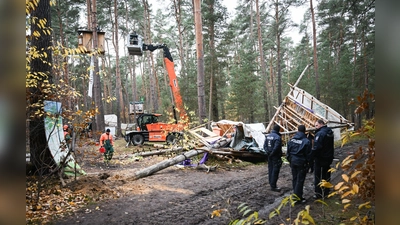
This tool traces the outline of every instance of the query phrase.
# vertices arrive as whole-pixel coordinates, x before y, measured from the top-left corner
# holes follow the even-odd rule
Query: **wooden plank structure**
[[[92,41],[93,37],[93,31],[89,30],[78,30],[78,47],[85,47],[86,49],[86,53],[92,53],[93,49]],[[97,47],[100,53],[103,54],[105,53],[105,32],[99,31],[97,31]]]
[[[297,85],[307,69],[312,64],[308,64],[294,85],[288,84],[290,86],[290,90],[288,94],[284,99],[281,105],[276,110],[276,112],[266,128],[266,133],[270,132],[275,124],[279,125],[281,128],[281,134],[292,134],[297,132],[297,127],[300,125],[305,125],[307,131],[315,130],[314,126],[316,121],[320,119],[324,121],[330,128],[349,128],[353,126],[353,124],[337,112],[327,105],[323,103],[307,92],[297,87]],[[333,129],[335,136],[335,140],[339,140],[341,129]]]

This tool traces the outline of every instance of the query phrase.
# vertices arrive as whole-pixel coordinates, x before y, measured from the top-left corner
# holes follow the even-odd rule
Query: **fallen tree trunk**
[[[183,161],[189,158],[205,152],[204,150],[198,149],[194,149],[196,150],[191,150],[182,154],[171,159],[165,160],[161,162],[141,170],[136,172],[134,176],[127,179],[129,181],[131,181],[139,179],[150,175],[156,172]]]

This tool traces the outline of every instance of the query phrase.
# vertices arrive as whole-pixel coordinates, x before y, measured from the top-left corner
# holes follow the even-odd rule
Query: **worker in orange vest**
[[[112,135],[110,133],[110,129],[107,129],[106,132],[101,135],[100,139],[100,143],[101,147],[104,147],[106,151],[104,153],[104,158],[106,163],[107,163],[112,159],[114,150],[113,148],[113,144],[114,144]]]
[[[65,143],[66,143],[68,148],[70,149],[71,148],[70,143],[71,145],[71,136],[69,132],[69,127],[66,123],[63,127],[64,137]]]

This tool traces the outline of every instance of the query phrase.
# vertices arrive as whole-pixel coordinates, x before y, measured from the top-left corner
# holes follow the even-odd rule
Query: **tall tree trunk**
[[[106,74],[103,78],[103,88],[104,98],[107,99],[111,96],[111,92],[112,84],[110,79],[111,73],[112,75],[110,64],[111,59],[109,58],[112,56],[108,55],[107,58],[103,58],[102,61],[102,71],[108,71],[104,73]],[[112,108],[112,102],[110,103],[105,102],[104,107],[104,113],[107,114],[113,111]]]
[[[265,121],[269,121],[268,112],[268,102],[269,96],[267,93],[268,85],[269,87],[266,71],[266,66],[263,53],[263,44],[262,40],[261,23],[259,8],[259,0],[255,0],[256,6],[257,25],[258,41],[258,45],[260,57],[259,58],[261,66],[261,73],[262,77],[266,80],[266,87],[263,92],[264,98],[264,106],[266,111],[265,116],[266,116]]]
[[[59,24],[60,41],[62,45],[63,46],[67,47],[66,44],[67,43],[66,38],[69,36],[64,37],[63,25],[62,14],[61,16],[60,4],[58,0],[57,7],[57,13]],[[66,85],[70,85],[69,79],[68,64],[68,57],[63,57],[62,70],[63,68],[63,79]],[[72,108],[70,99],[63,99],[62,104],[63,104],[63,108],[70,109]]]
[[[118,13],[117,0],[114,0],[114,29],[113,42],[116,55],[116,84],[117,106],[117,128],[116,135],[118,136],[122,136],[121,131],[121,120],[123,117],[124,121],[126,121],[125,114],[125,110],[124,101],[122,93],[122,87],[121,80],[119,56],[119,43],[118,28],[119,30],[118,21]]]
[[[51,73],[52,69],[51,65],[52,63],[52,52],[49,48],[51,45],[51,35],[45,34],[39,26],[39,22],[31,24],[31,33],[39,32],[41,37],[31,37],[31,46],[36,47],[40,54],[45,54],[48,56],[44,58],[33,58],[30,64],[32,73],[43,73],[48,77],[39,78],[37,87],[33,87],[29,88],[30,95],[29,102],[31,112],[39,111],[43,111],[43,101],[45,97],[45,93],[43,93],[41,85],[43,81],[41,80],[47,80],[51,85],[53,82],[53,78]],[[29,128],[30,160],[38,171],[40,175],[48,171],[53,164],[54,166],[54,161],[51,156],[47,143],[45,131],[44,118],[43,116],[34,115],[36,116],[30,119]],[[51,27],[50,1],[39,1],[38,5],[35,10],[31,14],[31,18],[36,18],[39,20],[47,20],[46,27]]]
[[[216,67],[217,60],[215,46],[215,20],[211,19],[208,25],[210,40],[209,39],[210,51],[210,55],[211,61],[209,65],[210,67],[209,72],[210,70],[210,74],[209,107],[209,121],[217,121],[218,119],[218,91],[216,87],[216,80],[215,73],[216,75],[217,65]],[[215,10],[214,9],[215,5],[215,1],[214,0],[210,0],[208,6],[210,15],[214,15]]]
[[[186,68],[185,61],[185,55],[184,51],[185,47],[184,48],[183,34],[183,30],[181,30],[185,27],[182,25],[182,0],[173,0],[175,16],[175,19],[178,31],[179,43],[179,49],[178,47],[181,68],[180,69],[180,76],[181,80],[187,80]],[[169,82],[166,82],[166,88],[170,90],[170,94],[172,103],[172,105],[175,105],[172,90],[168,85]],[[168,74],[166,70],[167,69],[164,69],[164,77],[166,78]],[[164,66],[165,67],[165,63]]]
[[[132,100],[134,107],[134,109],[133,116],[134,114],[133,121],[135,124],[135,131],[136,129],[136,110],[137,92],[136,74],[135,67],[136,69],[136,63],[135,58],[136,57],[132,56],[132,68],[130,68],[131,78],[132,97],[133,100]]]
[[[278,101],[278,105],[281,105],[282,101],[282,85],[281,62],[281,47],[280,43],[281,39],[280,27],[279,8],[278,0],[276,0],[275,5],[275,17],[276,27],[276,31],[277,59],[277,83]]]
[[[318,64],[317,51],[317,47],[316,38],[317,40],[316,33],[316,27],[314,11],[312,0],[310,0],[310,7],[312,19],[313,40],[313,54],[314,64],[313,62],[315,75],[316,89],[316,98],[319,99],[320,99],[320,85],[319,81]]]
[[[205,94],[205,89],[204,85],[205,81],[204,72],[204,62],[203,41],[202,28],[201,7],[200,0],[194,0],[194,8],[195,28],[196,38],[197,60],[197,70],[198,68],[197,75],[197,82],[198,98],[199,116],[199,120],[200,124],[203,124],[206,117]]]
[[[250,24],[249,22],[250,28],[250,35],[249,35],[252,40],[253,36],[253,23],[254,25],[253,20],[253,0],[251,0],[249,1],[250,7],[250,13],[249,11],[250,15],[249,14],[250,18]]]
[[[93,55],[94,63],[93,87],[94,106],[92,107],[98,108],[99,113],[95,115],[95,126],[92,125],[93,133],[93,138],[98,139],[100,135],[99,134],[104,131],[105,126],[104,115],[104,111],[102,98],[101,83],[99,72],[98,58],[97,53]],[[98,46],[97,29],[97,11],[96,0],[92,0],[91,10],[92,20],[92,27],[91,27],[93,34],[93,45],[92,43],[93,48],[92,51],[96,51]]]
[[[184,50],[183,36],[182,25],[182,21],[181,17],[182,17],[181,9],[182,4],[182,0],[174,0],[175,18],[177,24],[179,41],[179,50],[180,54],[179,55],[181,63],[181,67],[180,72],[181,77],[185,77],[186,75],[185,69]]]
[[[128,70],[129,76],[130,74],[132,96],[133,110],[134,108],[133,115],[133,123],[137,124],[136,123],[136,104],[135,104],[137,100],[136,75],[136,64],[135,57],[133,54],[132,56],[128,56],[127,63]],[[131,28],[130,27],[128,21],[130,21],[130,19],[128,13],[129,12],[127,0],[124,1],[125,9],[125,26],[129,32]],[[128,123],[132,123],[132,118],[130,112],[128,113],[129,117],[129,119]],[[130,105],[129,96],[127,96],[127,100],[129,107]],[[136,127],[133,128],[136,130]]]
[[[154,58],[152,53],[150,52],[147,53],[150,58],[150,63],[149,68],[151,68],[151,72],[149,73],[150,95],[151,105],[153,112],[157,112],[159,108],[159,102],[161,102],[161,97],[158,80],[157,73],[155,66]],[[145,6],[144,10],[145,16],[145,38],[144,38],[148,44],[152,44],[151,35],[151,29],[150,14],[147,0],[143,0],[143,5]]]
[[[269,109],[271,109],[267,112],[269,112],[269,118],[272,118],[273,116],[272,112],[273,112],[272,108],[273,104],[273,100],[272,96],[275,96],[275,83],[274,78],[275,76],[273,66],[273,51],[271,48],[270,53],[269,67],[270,77],[270,84],[268,89],[268,83],[267,86],[267,94],[269,97]]]

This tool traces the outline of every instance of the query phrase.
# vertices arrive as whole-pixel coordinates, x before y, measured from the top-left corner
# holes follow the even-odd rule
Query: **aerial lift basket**
[[[142,36],[139,35],[135,32],[129,34],[127,40],[128,40],[127,47],[129,55],[137,55],[142,56],[143,54],[143,41]]]

